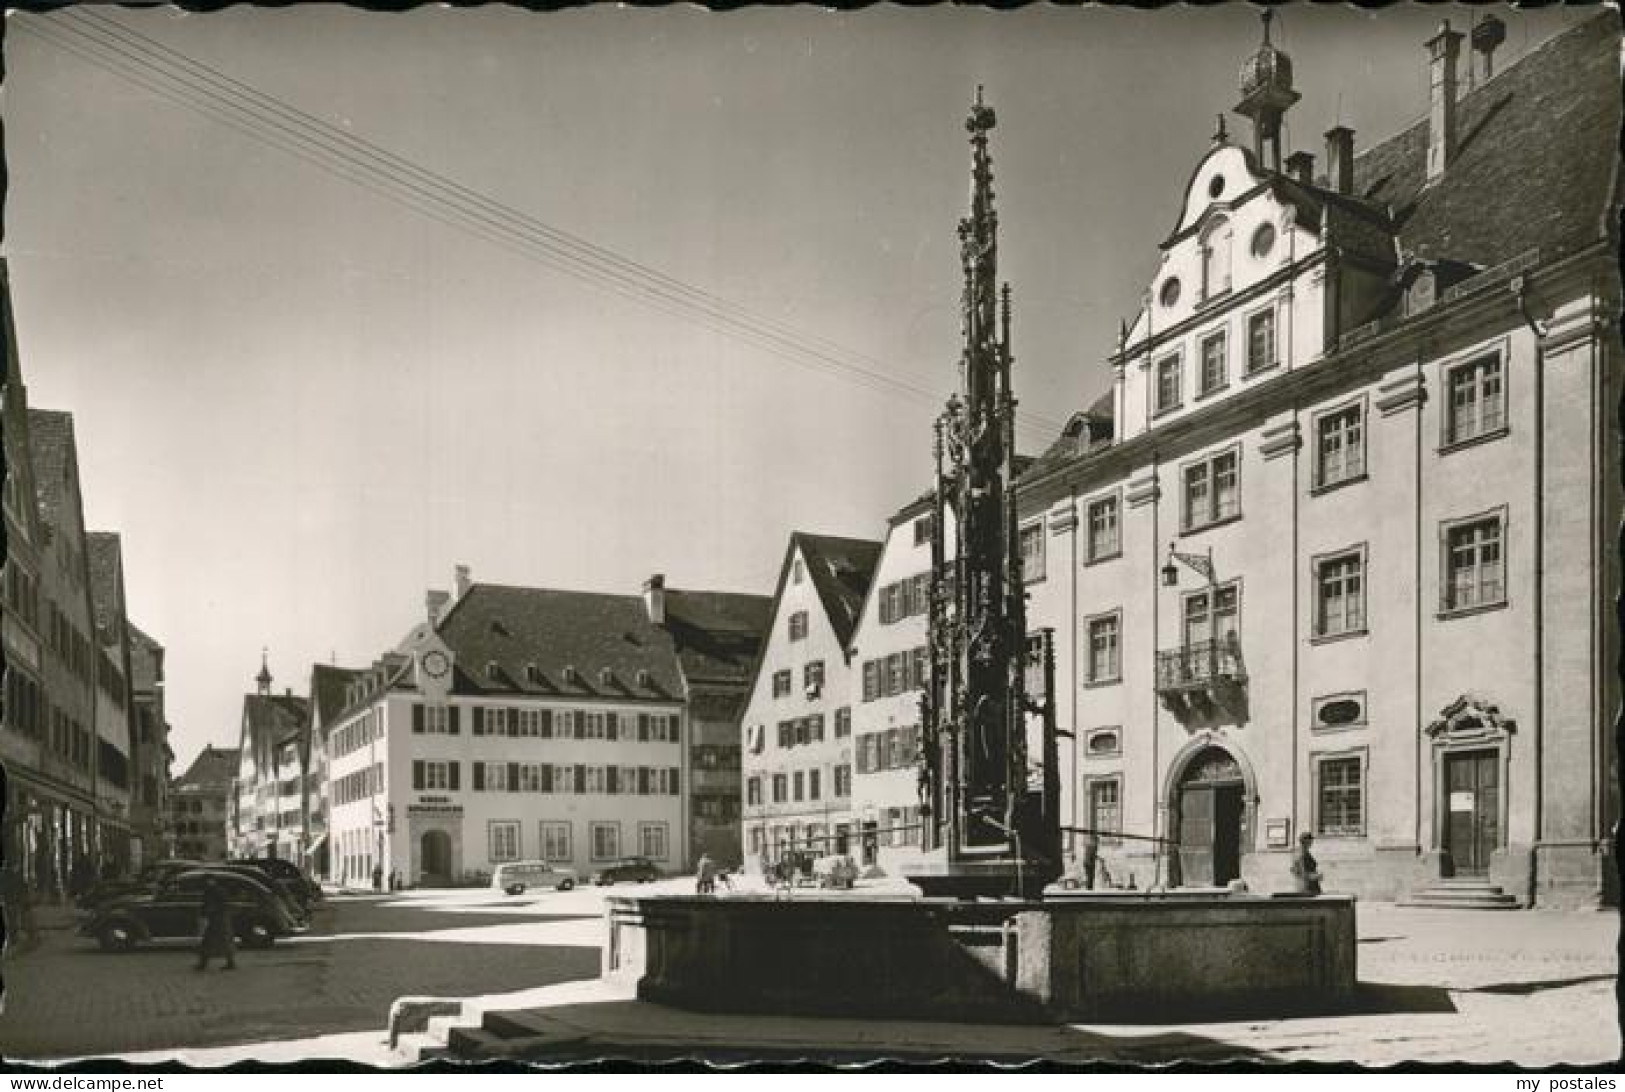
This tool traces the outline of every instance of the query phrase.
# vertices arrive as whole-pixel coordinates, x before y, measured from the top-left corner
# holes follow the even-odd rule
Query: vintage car
[[[509,895],[519,895],[531,888],[552,888],[561,891],[568,891],[574,888],[578,882],[576,873],[571,869],[557,867],[543,861],[520,861],[497,865],[492,877],[491,886]]]
[[[245,947],[268,948],[277,939],[303,932],[306,927],[289,915],[285,901],[264,882],[241,872],[201,867],[169,876],[142,890],[115,897],[85,914],[79,930],[80,935],[94,937],[105,951],[127,951],[142,942],[169,939],[190,939],[199,935],[205,885],[213,881],[225,891],[235,933]]]
[[[269,876],[258,866],[247,861],[235,860],[204,866],[211,870],[231,872],[251,879],[263,885],[281,902],[285,911],[297,922],[308,924],[310,917],[310,904],[302,886]]]
[[[243,859],[240,863],[253,865],[298,894],[301,901],[307,903],[321,900],[322,894],[321,887],[293,862],[282,858],[259,857]]]
[[[81,910],[90,910],[113,898],[140,891],[166,878],[189,870],[206,867],[204,863],[192,860],[165,859],[148,866],[138,877],[124,877],[99,881],[75,897],[75,905]]]
[[[648,857],[634,856],[622,858],[595,871],[592,876],[592,883],[601,886],[607,886],[619,882],[648,882],[662,878],[662,871]]]

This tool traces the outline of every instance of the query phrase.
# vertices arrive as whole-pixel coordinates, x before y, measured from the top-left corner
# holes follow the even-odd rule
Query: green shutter
[[[450,735],[456,735],[460,734],[460,707],[453,705],[448,708],[448,730]]]
[[[449,786],[451,791],[460,791],[460,763],[454,761],[449,763]]]
[[[484,791],[485,787],[485,764],[482,762],[476,762],[472,764],[472,785],[473,791]]]
[[[618,737],[618,730],[619,720],[618,715],[614,712],[607,712],[605,715],[606,733],[606,739],[610,741],[615,741]]]
[[[414,790],[423,790],[425,781],[424,766],[424,760],[414,760],[412,764],[412,786]],[[416,707],[421,713],[421,706]]]
[[[472,708],[472,734],[475,736],[483,736],[485,733],[485,709],[479,705]]]
[[[507,791],[514,792],[519,791],[519,763],[510,761],[507,765],[507,776],[508,782]]]
[[[541,710],[540,727],[540,732],[541,738],[552,738],[553,734],[553,712],[550,708]]]
[[[422,734],[425,730],[425,710],[422,704],[415,703],[412,707],[412,731],[417,734]]]

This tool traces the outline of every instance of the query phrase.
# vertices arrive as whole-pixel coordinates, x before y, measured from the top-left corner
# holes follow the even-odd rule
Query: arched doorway
[[[1246,848],[1247,790],[1245,773],[1236,757],[1221,746],[1208,745],[1190,756],[1178,778],[1174,801],[1173,827],[1178,841],[1179,885],[1184,886],[1224,886],[1241,876],[1241,857]]]
[[[420,842],[421,882],[426,885],[447,884],[451,881],[451,864],[452,850],[450,837],[446,831],[437,829],[424,831]]]

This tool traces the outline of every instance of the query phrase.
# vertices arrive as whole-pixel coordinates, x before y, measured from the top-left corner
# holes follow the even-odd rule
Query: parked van
[[[492,887],[511,895],[519,895],[531,888],[552,888],[562,891],[571,890],[577,883],[577,875],[572,869],[556,867],[544,861],[520,861],[500,864],[496,866],[492,879]]]

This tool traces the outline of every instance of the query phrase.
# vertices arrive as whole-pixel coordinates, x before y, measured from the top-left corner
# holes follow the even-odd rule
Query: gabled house
[[[789,850],[808,851],[821,855],[852,850],[856,835],[851,805],[853,765],[850,641],[882,550],[880,542],[796,532],[790,536],[773,597],[770,626],[750,689],[742,722],[744,800],[743,807],[745,865],[753,871],[777,861]]]

